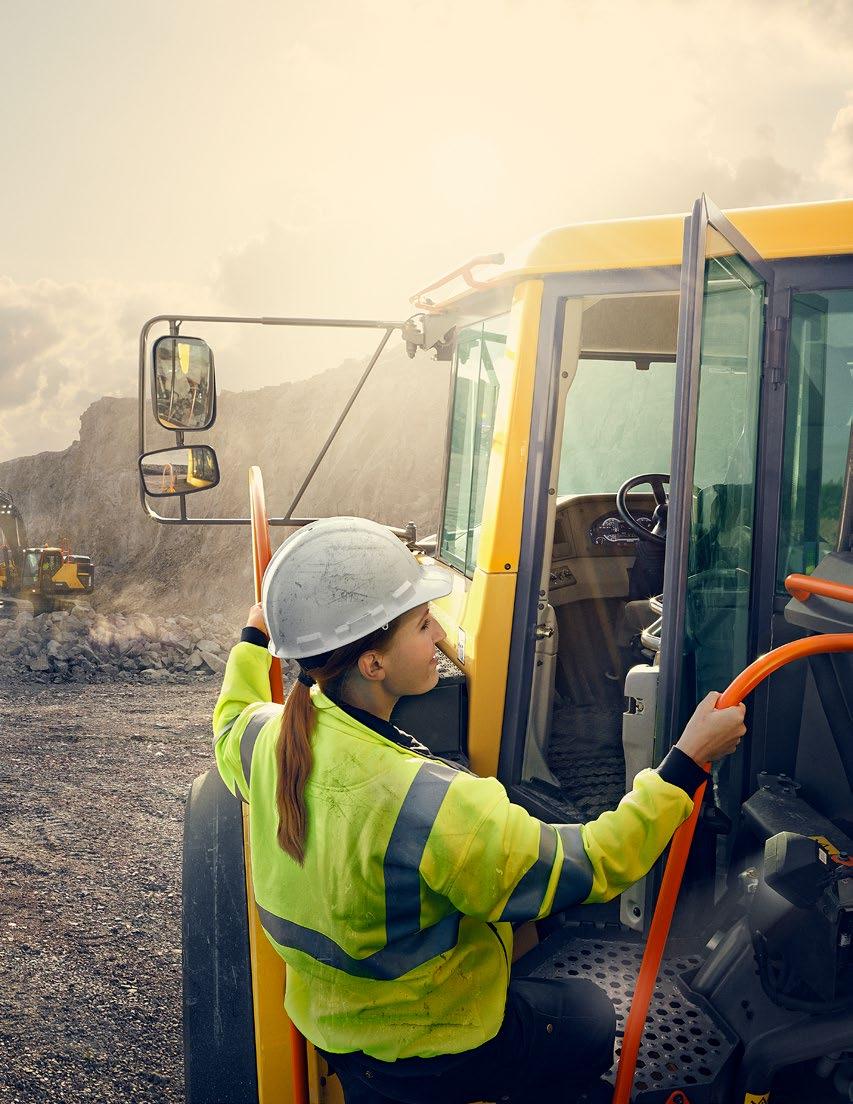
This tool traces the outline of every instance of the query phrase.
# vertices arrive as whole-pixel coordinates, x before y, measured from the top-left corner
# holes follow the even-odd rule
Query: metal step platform
[[[674,1090],[683,1089],[692,1104],[727,1104],[725,1095],[729,1069],[740,1041],[704,999],[689,992],[680,975],[693,973],[702,961],[700,954],[675,951],[664,958],[648,1016],[638,1057],[632,1104],[666,1104]],[[609,996],[616,1010],[617,1030],[614,1063],[620,1052],[624,1028],[642,958],[642,943],[627,941],[615,928],[612,934],[593,925],[580,924],[557,931],[522,959],[524,976],[555,978],[583,977],[594,982]],[[615,1064],[606,1080],[615,1083]]]

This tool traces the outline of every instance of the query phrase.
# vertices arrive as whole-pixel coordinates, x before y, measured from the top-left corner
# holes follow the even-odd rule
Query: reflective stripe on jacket
[[[310,690],[318,719],[312,740],[313,765],[305,791],[308,824],[304,863],[301,867],[276,844],[276,749],[282,706],[270,704],[268,651],[251,643],[239,643],[231,650],[213,720],[217,765],[227,786],[249,803],[253,885],[263,928],[288,967],[285,1004],[289,1017],[310,1041],[329,1052],[363,1051],[381,1060],[455,1053],[475,1048],[496,1035],[502,1021],[512,953],[512,922],[538,918],[574,903],[608,901],[646,873],[693,806],[687,794],[652,770],[642,771],[616,809],[585,825],[547,825],[512,803],[497,779],[476,777],[397,745],[341,710],[315,686]]]

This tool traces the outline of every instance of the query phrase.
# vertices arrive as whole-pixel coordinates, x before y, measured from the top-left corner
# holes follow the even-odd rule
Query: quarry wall
[[[91,555],[96,568],[96,591],[91,600],[95,609],[200,617],[221,614],[239,621],[252,600],[249,527],[165,526],[147,518],[140,504],[138,487],[137,400],[104,396],[82,414],[79,439],[63,452],[46,452],[0,463],[0,487],[10,492],[25,517],[30,544],[70,541],[74,552]],[[396,526],[414,520],[422,536],[436,531],[448,399],[449,365],[422,354],[410,361],[402,352],[379,361],[296,511],[301,516],[356,513]],[[251,391],[219,393],[217,422],[208,432],[186,435],[187,443],[210,443],[216,450],[223,476],[220,487],[186,498],[190,516],[246,516],[248,512],[248,470],[253,463],[262,467],[269,513],[283,515],[363,369],[363,362],[347,361],[319,376]],[[158,426],[146,410],[146,449],[172,446],[175,437]],[[176,504],[158,498],[160,513],[177,515]],[[272,534],[274,549],[289,531],[278,527]]]

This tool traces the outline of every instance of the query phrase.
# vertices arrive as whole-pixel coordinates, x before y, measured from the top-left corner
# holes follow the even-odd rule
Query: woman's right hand
[[[247,618],[246,627],[251,627],[256,628],[263,632],[265,635],[269,636],[269,632],[266,625],[264,617],[261,603],[256,603],[251,608]]]
[[[747,729],[744,724],[745,708],[744,703],[721,710],[715,708],[720,695],[716,692],[711,692],[700,702],[675,746],[701,765],[718,760],[735,751]]]

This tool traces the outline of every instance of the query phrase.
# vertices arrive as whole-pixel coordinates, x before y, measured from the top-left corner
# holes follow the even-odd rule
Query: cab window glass
[[[566,402],[558,482],[558,495],[614,492],[630,477],[643,473],[669,473],[671,458],[672,414],[675,386],[675,362],[639,358],[615,359],[581,357]]]
[[[740,257],[711,257],[706,263],[700,351],[699,383],[687,589],[687,668],[693,667],[695,702],[711,690],[725,686],[747,663],[747,631],[751,573],[758,417],[763,339],[764,282]]]
[[[23,576],[25,580],[31,581],[35,580],[39,567],[40,554],[37,551],[35,552],[29,552],[25,555]]]
[[[441,559],[472,577],[479,543],[486,483],[501,377],[504,371],[504,356],[509,315],[501,315],[462,329],[458,332],[454,364],[454,380],[446,494],[439,553]]]
[[[818,293],[800,293],[793,297],[788,363],[788,379],[777,581],[778,593],[784,593],[784,579],[790,572],[811,573],[826,553],[835,549],[838,540],[841,503],[851,431],[851,412],[853,408],[853,289]]]

